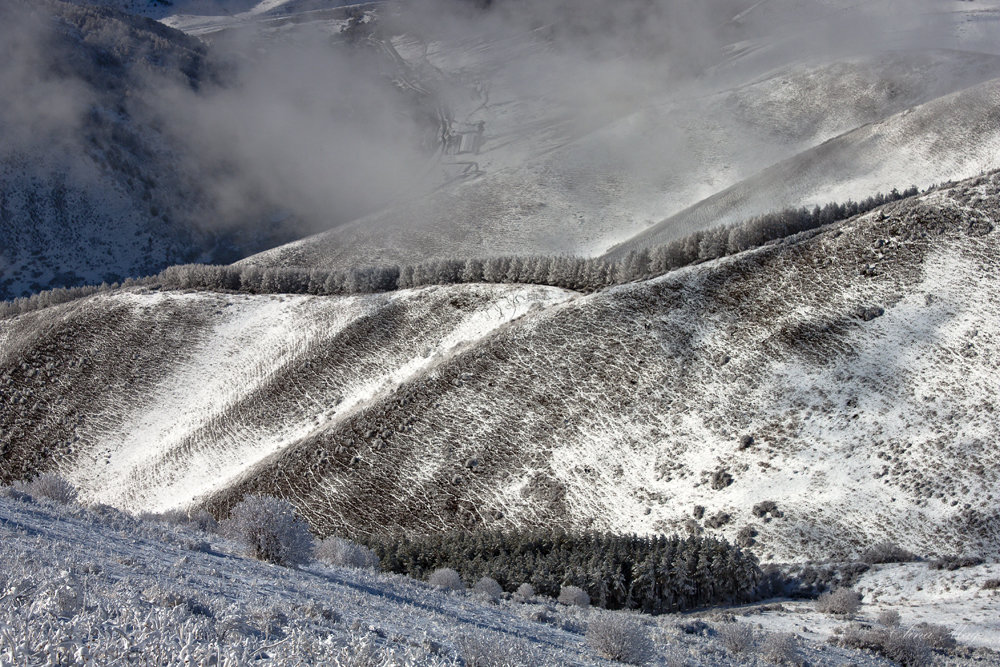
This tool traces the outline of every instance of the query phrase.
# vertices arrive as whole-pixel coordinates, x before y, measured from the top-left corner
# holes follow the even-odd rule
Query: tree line
[[[880,193],[858,202],[829,203],[824,206],[792,208],[753,217],[743,222],[702,230],[664,244],[632,251],[615,259],[566,256],[504,256],[484,258],[434,260],[407,266],[392,265],[337,269],[190,264],[170,267],[156,275],[113,284],[55,289],[0,304],[0,317],[10,317],[120,287],[144,286],[153,288],[228,291],[252,294],[306,294],[323,296],[378,293],[431,285],[448,285],[464,283],[527,284],[544,285],[584,292],[590,292],[616,285],[655,277],[676,269],[760,247],[770,242],[868,212],[882,205],[920,194],[917,187],[913,186],[901,192],[895,189],[887,194]]]
[[[449,567],[459,572],[467,584],[491,576],[507,591],[513,591],[521,584],[530,583],[538,594],[556,597],[564,585],[578,586],[588,593],[593,603],[611,609],[638,609],[654,614],[753,599],[762,576],[756,557],[722,540],[701,536],[681,537],[623,535],[595,532],[576,533],[537,529],[514,531],[461,531],[414,537],[380,536],[367,538],[367,546],[377,554],[384,570],[422,579],[438,568]]]

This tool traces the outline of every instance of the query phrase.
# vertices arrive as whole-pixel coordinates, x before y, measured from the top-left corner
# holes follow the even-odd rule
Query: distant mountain
[[[919,553],[974,552],[994,558],[1000,552],[993,388],[997,367],[999,174],[993,174],[877,209],[869,214],[734,256],[588,295],[544,287],[463,284],[357,297],[268,296],[128,290],[103,294],[0,321],[0,434],[5,480],[38,469],[58,469],[79,484],[87,498],[138,510],[199,504],[221,512],[247,492],[271,492],[292,499],[318,532],[372,533],[397,528],[417,532],[467,526],[561,525],[623,531],[707,531],[750,545],[767,560],[851,557],[870,544],[890,539]]]

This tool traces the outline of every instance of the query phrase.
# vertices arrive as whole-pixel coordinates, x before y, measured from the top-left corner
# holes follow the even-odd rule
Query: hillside
[[[292,499],[319,533],[367,534],[394,526],[417,532],[460,526],[559,525],[633,531],[703,530],[751,544],[766,561],[850,557],[874,542],[891,539],[918,553],[970,552],[993,558],[1000,552],[992,381],[996,368],[996,232],[1000,177],[995,174],[884,207],[870,214],[735,256],[586,296],[548,288],[465,284],[350,298],[127,291],[102,294],[0,322],[0,381],[4,386],[0,428],[6,480],[37,468],[57,468],[81,486],[87,497],[137,510],[201,504],[220,512],[246,492],[263,491]],[[777,512],[753,512],[762,501],[776,502]]]

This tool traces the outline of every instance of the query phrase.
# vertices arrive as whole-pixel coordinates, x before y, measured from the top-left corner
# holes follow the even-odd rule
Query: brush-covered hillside
[[[1000,549],[994,390],[997,367],[997,227],[1000,175],[992,174],[888,205],[871,213],[720,260],[587,295],[552,288],[478,284],[434,287],[354,298],[127,290],[102,294],[0,321],[0,434],[5,480],[43,469],[59,470],[80,486],[85,497],[137,510],[201,505],[221,514],[248,492],[270,493],[291,499],[318,533],[370,534],[397,528],[416,534],[458,527],[562,526],[620,531],[702,531],[746,544],[768,561],[851,557],[874,543],[891,540],[917,553],[972,553],[995,558]]]

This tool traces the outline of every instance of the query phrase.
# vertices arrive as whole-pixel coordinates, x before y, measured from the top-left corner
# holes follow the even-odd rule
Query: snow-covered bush
[[[510,637],[482,631],[465,634],[456,644],[466,667],[519,667],[536,663],[531,650],[526,644]]]
[[[437,588],[446,591],[454,591],[465,590],[466,587],[458,572],[450,568],[438,568],[431,573],[428,578],[428,583]]]
[[[514,594],[514,599],[521,601],[527,601],[534,597],[536,593],[534,586],[529,583],[522,583],[517,589]]]
[[[331,565],[367,569],[379,569],[379,558],[372,550],[349,540],[334,536],[330,536],[318,543],[314,555],[316,559]]]
[[[718,633],[720,640],[727,651],[734,654],[741,654],[750,650],[754,645],[754,632],[752,627],[745,623],[736,622],[723,625],[718,629]]]
[[[243,544],[248,555],[263,561],[286,566],[295,566],[309,561],[314,547],[314,540],[306,524],[297,514],[295,507],[289,502],[270,496],[250,495],[233,507],[229,517],[220,525],[225,535]]]
[[[790,665],[797,664],[797,642],[794,634],[789,632],[767,633],[764,637],[760,647],[760,656],[769,663],[779,665]]]
[[[879,564],[909,562],[918,560],[916,555],[893,542],[884,541],[874,545],[862,552],[860,561],[870,564]]]
[[[926,644],[932,648],[942,650],[950,650],[956,646],[956,641],[950,629],[946,626],[939,624],[923,623],[916,624],[912,629],[916,632]]]
[[[75,503],[78,498],[78,491],[74,485],[56,473],[41,473],[30,480],[16,484],[15,488],[34,497],[43,497],[60,503],[67,504]]]
[[[576,586],[569,585],[565,585],[561,587],[557,601],[562,604],[570,606],[587,607],[590,605],[590,597],[583,589]]]
[[[894,627],[900,625],[901,619],[899,612],[895,610],[883,610],[877,615],[876,620],[882,625],[886,627]]]
[[[817,599],[816,608],[819,612],[835,615],[852,615],[856,613],[860,607],[861,603],[861,596],[855,591],[849,588],[840,588],[835,591],[824,593]]]
[[[474,591],[492,600],[500,598],[503,594],[503,590],[499,583],[494,579],[490,577],[483,577],[478,580],[474,586]]]
[[[919,633],[907,628],[897,627],[886,628],[882,627],[867,627],[859,625],[851,625],[838,637],[830,639],[835,643],[848,648],[870,651],[879,654],[905,667],[915,667],[929,664],[931,653],[927,644]]]
[[[653,647],[647,633],[636,619],[621,613],[601,614],[589,622],[586,634],[587,644],[600,656],[607,659],[630,664],[642,664],[652,659]]]

